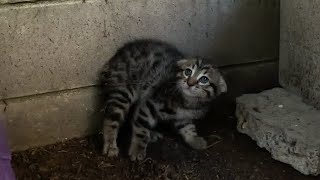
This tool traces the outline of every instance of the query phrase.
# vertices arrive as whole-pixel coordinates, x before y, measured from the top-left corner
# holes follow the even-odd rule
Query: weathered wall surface
[[[279,75],[281,85],[290,90],[302,96],[306,102],[317,107],[319,110],[320,106],[320,80],[319,82],[320,74],[320,50],[319,46],[320,40],[320,1],[314,0],[305,1],[295,0],[281,0],[281,14],[280,37],[280,60],[279,69],[280,67]]]
[[[99,124],[99,114],[97,100],[100,96],[98,91],[94,88],[86,88],[79,90],[64,91],[50,94],[28,97],[12,99],[0,104],[0,110],[5,110],[7,122],[8,132],[12,149],[26,149],[31,146],[47,144],[68,139],[74,137],[79,137],[85,134],[96,131]]]
[[[128,40],[144,37],[157,38],[172,42],[186,52],[192,54],[199,54],[213,59],[213,63],[220,65],[225,65],[256,61],[262,59],[271,59],[276,58],[278,53],[277,38],[277,27],[278,9],[271,4],[254,4],[229,1],[195,1],[191,0],[185,1],[150,1],[142,0],[138,1],[116,0],[107,2],[95,0],[84,3],[77,1],[54,3],[42,3],[38,5],[31,4],[15,7],[7,6],[0,9],[1,57],[0,72],[1,79],[0,84],[0,99],[9,98],[94,85],[98,69],[110,58],[118,47]]]
[[[277,70],[279,27],[279,0],[228,0],[224,1],[216,0],[207,1],[203,0],[196,1],[190,0],[172,1],[140,0],[136,1],[114,0],[104,1],[100,0],[80,1],[42,1],[30,3],[19,3],[15,0],[10,1],[0,1],[0,97],[3,101],[0,105],[6,115],[9,129],[11,146],[16,150],[24,149],[86,134],[96,129],[96,121],[99,117],[97,105],[98,93],[94,87],[99,69],[113,54],[117,48],[127,41],[139,38],[157,38],[173,43],[186,53],[193,55],[201,55],[211,59],[212,63],[222,66],[228,66],[226,72],[232,86],[231,92],[235,94],[248,91],[266,86],[275,86],[277,78]],[[269,83],[263,85],[259,83],[261,79]]]

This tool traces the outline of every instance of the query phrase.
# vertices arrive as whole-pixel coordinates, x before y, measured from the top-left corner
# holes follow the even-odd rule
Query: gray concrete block
[[[287,89],[301,95],[307,103],[312,105],[320,109],[320,84],[319,80],[320,72],[320,64],[319,60],[320,56],[320,49],[319,45],[320,41],[320,14],[318,13],[320,9],[320,1],[314,0],[307,1],[293,0],[283,0],[281,3],[281,13],[280,36],[280,61],[279,70],[280,84]]]
[[[320,135],[319,131],[320,127],[320,111],[304,103],[301,98],[281,88],[277,88],[265,91],[258,94],[247,94],[237,98],[237,102],[236,115],[238,119],[238,130],[243,133],[249,135],[252,139],[256,141],[258,146],[267,149],[271,154],[273,158],[282,162],[289,164],[297,170],[306,175],[318,175],[320,172]]]
[[[71,138],[84,136],[91,133],[96,132],[99,125],[100,117],[100,113],[97,101],[99,97],[99,93],[93,88],[88,88],[86,89],[76,90],[58,93],[49,93],[51,94],[25,98],[21,98],[9,100],[4,103],[0,104],[0,110],[3,111],[6,118],[9,141],[12,150],[23,150],[32,147],[46,145]]]
[[[28,3],[24,5],[4,6],[0,7],[0,55],[0,99],[24,96],[93,85],[97,79],[96,75],[101,66],[111,57],[118,47],[129,40],[140,38],[156,38],[168,41],[178,46],[183,51],[193,55],[200,55],[211,58],[213,63],[220,65],[237,64],[278,56],[278,34],[279,0],[257,0],[235,1],[231,0],[221,1],[217,0],[209,1],[202,0],[196,1],[192,0],[178,1],[173,2],[169,0],[161,1],[153,0],[149,1],[143,0],[136,1],[132,0],[111,0],[107,1],[99,0],[93,0],[84,2],[78,1]]]

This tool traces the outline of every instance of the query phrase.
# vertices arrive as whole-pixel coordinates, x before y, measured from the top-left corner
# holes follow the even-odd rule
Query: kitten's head
[[[218,96],[222,93],[227,92],[227,86],[225,81],[221,74],[216,67],[209,64],[204,63],[203,59],[195,58],[196,59],[182,59],[177,62],[178,68],[177,79],[177,88],[182,91],[183,96],[188,97],[194,97],[204,99],[212,99]]]

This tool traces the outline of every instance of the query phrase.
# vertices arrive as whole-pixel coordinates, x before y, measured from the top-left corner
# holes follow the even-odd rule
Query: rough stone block
[[[301,98],[280,88],[277,88],[265,91],[258,94],[247,94],[237,98],[237,102],[236,115],[238,119],[238,130],[243,133],[249,135],[252,139],[256,141],[258,146],[266,149],[271,153],[273,158],[282,162],[289,164],[297,170],[306,175],[318,175],[320,172],[320,135],[319,131],[320,127],[320,111],[304,103]]]
[[[217,0],[208,1],[204,0],[187,0],[181,1],[161,0],[89,0],[84,2],[80,0],[72,1],[47,1],[25,4],[0,6],[0,99],[18,97],[94,85],[97,78],[96,75],[101,66],[111,57],[119,46],[129,40],[140,38],[156,38],[171,42],[187,53],[213,58],[213,63],[219,65],[238,64],[278,57],[279,0],[247,0],[239,1],[227,0],[223,1]]]
[[[86,88],[88,89],[75,90],[58,93],[52,93],[45,95],[23,98],[9,100],[4,103],[0,104],[0,110],[3,110],[6,118],[6,124],[8,129],[9,143],[13,151],[14,150],[23,150],[31,147],[45,145],[71,138],[83,136],[96,131],[99,124],[100,116],[100,112],[98,106],[98,102],[99,94],[95,88]]]

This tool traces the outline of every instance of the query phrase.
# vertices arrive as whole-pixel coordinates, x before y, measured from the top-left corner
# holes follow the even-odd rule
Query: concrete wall
[[[320,40],[320,1],[316,0],[300,1],[302,0],[281,0],[281,14],[280,37],[280,62],[279,66],[280,70],[280,82],[282,86],[302,96],[308,104],[315,105],[319,110],[320,106],[320,61],[320,50],[319,46]]]
[[[98,70],[113,54],[120,45],[129,40],[140,38],[157,38],[173,43],[187,53],[193,55],[201,55],[211,59],[214,64],[225,67],[227,78],[230,79],[231,94],[235,95],[261,88],[269,88],[277,83],[277,71],[279,28],[279,0],[196,0],[179,0],[175,1],[167,0],[160,1],[154,0],[121,0],[59,1],[22,2],[14,0],[0,0],[0,85],[0,107],[7,118],[11,146],[15,150],[19,150],[55,142],[68,138],[81,136],[95,131],[99,117],[97,101],[99,94],[94,86],[96,82]],[[264,81],[269,83],[258,83]]]

